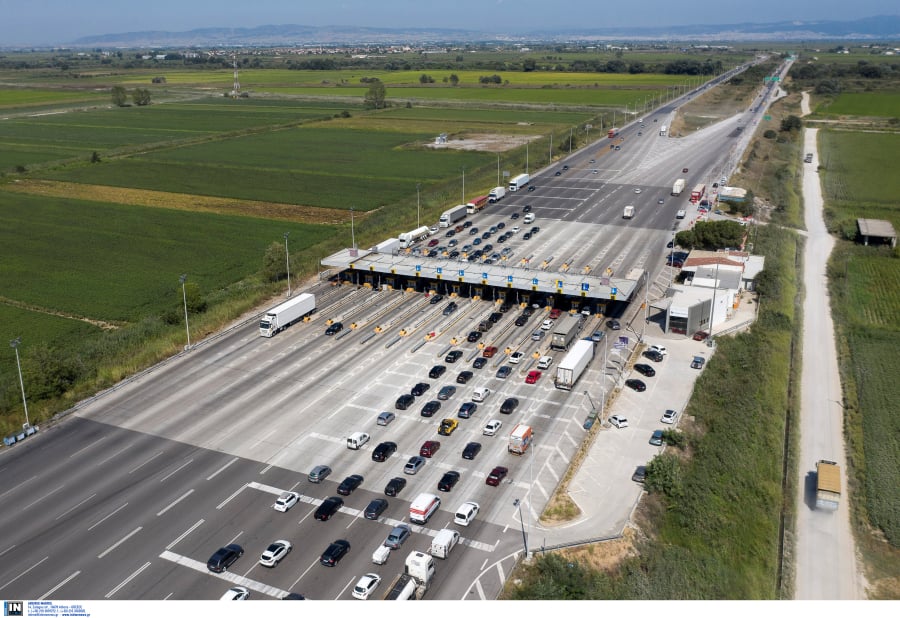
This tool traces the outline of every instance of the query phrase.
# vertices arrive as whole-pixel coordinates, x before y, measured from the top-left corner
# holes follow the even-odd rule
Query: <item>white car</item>
[[[510,356],[509,361],[512,364],[518,364],[523,357],[524,357],[524,353],[520,352],[517,351]]]
[[[661,422],[667,424],[674,424],[677,419],[678,413],[676,410],[668,409],[664,412],[661,418]]]
[[[642,190],[641,189],[636,187],[635,189],[634,187],[634,193],[639,194],[640,194]]]
[[[237,586],[229,589],[219,600],[247,600],[249,597],[249,592],[247,588]]]
[[[654,351],[664,356],[667,355],[667,348],[664,346],[653,345],[649,347],[649,351]]]
[[[286,512],[299,502],[299,493],[287,491],[281,494],[273,505],[273,508],[277,511]]]
[[[494,419],[489,421],[485,426],[483,430],[483,435],[488,436],[493,436],[500,430],[502,426],[502,421]]]
[[[615,427],[620,429],[628,427],[628,421],[625,417],[618,415],[613,415],[609,417],[609,422]]]
[[[517,233],[521,230],[520,226],[513,226],[511,229],[512,233]]]
[[[280,561],[292,550],[292,544],[285,540],[276,540],[268,546],[261,556],[259,563],[264,566],[271,568],[277,566]]]
[[[545,319],[542,323],[541,325],[541,329],[547,331],[545,330],[549,330],[552,328],[554,324],[554,320],[549,319]]]
[[[352,592],[352,596],[357,599],[366,600],[377,587],[380,584],[381,578],[377,573],[367,573],[359,579]]]

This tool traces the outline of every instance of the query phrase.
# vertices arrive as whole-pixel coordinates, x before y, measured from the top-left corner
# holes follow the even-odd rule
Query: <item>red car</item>
[[[497,466],[491,472],[486,479],[486,484],[493,486],[498,486],[502,480],[506,477],[508,473],[507,467]]]
[[[496,353],[497,352],[497,348],[493,346],[490,346],[483,349],[483,357],[485,358],[489,358],[493,357]]]
[[[702,341],[708,338],[708,332],[704,331],[696,331],[693,336],[693,340],[698,341]]]
[[[419,455],[423,457],[430,458],[439,450],[441,445],[439,441],[429,440],[424,443],[420,449]]]
[[[553,308],[549,313],[548,318],[551,319],[557,319],[561,314],[561,310],[559,309]]]
[[[525,382],[527,384],[534,384],[538,381],[542,374],[539,370],[531,370],[527,375]]]
[[[427,246],[429,247],[433,247],[438,245],[439,244],[439,240],[435,238],[430,241],[429,242]]]

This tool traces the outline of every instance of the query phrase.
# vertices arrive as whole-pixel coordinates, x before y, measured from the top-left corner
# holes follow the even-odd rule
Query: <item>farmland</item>
[[[898,118],[900,114],[900,92],[881,92],[876,94],[870,93],[842,93],[832,101],[827,101],[817,107],[816,113],[822,115],[874,116],[888,118]]]

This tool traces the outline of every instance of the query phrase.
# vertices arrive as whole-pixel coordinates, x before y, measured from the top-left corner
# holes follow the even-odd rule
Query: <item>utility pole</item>
[[[190,339],[190,335],[188,319],[188,312],[186,302],[186,295],[185,284],[187,276],[185,273],[180,276],[180,281],[182,285],[185,319],[187,338],[187,345],[185,349],[189,350],[191,346]]]
[[[421,226],[420,217],[420,183],[416,183],[417,197],[417,228]]]
[[[353,207],[350,208],[351,220],[351,239],[352,249],[356,248],[355,238],[354,221],[354,211]]]
[[[288,288],[287,295],[289,298],[292,294],[289,264],[288,241],[289,232],[285,232],[284,234],[286,257],[286,264],[287,276]]]
[[[18,347],[21,342],[21,337],[18,337],[10,342],[11,347],[14,349],[16,358],[21,390],[25,415],[25,428],[29,427],[30,423],[28,415],[27,404],[19,356],[18,353]]]

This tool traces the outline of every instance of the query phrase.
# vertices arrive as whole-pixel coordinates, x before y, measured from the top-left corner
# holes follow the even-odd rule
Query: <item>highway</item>
[[[522,547],[516,499],[527,505],[524,516],[534,522],[584,439],[583,422],[591,407],[580,390],[555,390],[551,374],[565,352],[549,352],[555,363],[534,386],[523,383],[537,356],[548,353],[548,340],[531,340],[546,314],[542,307],[520,328],[513,324],[520,311],[510,310],[476,345],[465,337],[497,308],[487,300],[456,299],[458,311],[443,316],[448,299],[432,305],[424,294],[322,283],[313,287],[319,310],[311,319],[269,339],[261,337],[252,318],[80,406],[69,418],[0,456],[5,540],[0,549],[0,591],[6,599],[216,599],[232,585],[247,586],[253,598],[279,598],[292,591],[317,599],[347,599],[356,580],[366,571],[382,574],[381,597],[411,548],[426,551],[435,532],[450,525],[456,505],[471,499],[482,506],[475,523],[459,530],[465,542],[446,560],[439,560],[429,599],[495,598]],[[508,242],[517,260],[623,272],[639,267],[664,278],[665,245],[693,184],[716,178],[737,134],[740,118],[722,122],[685,139],[659,137],[658,126],[671,123],[668,107],[623,130],[616,140],[605,139],[536,175],[533,191],[514,194],[473,219],[482,230],[501,221],[515,225],[510,215],[531,204],[540,233],[524,242],[524,229]],[[432,492],[444,471],[459,470],[463,480],[444,498],[442,509],[381,567],[369,559],[395,522],[407,520],[409,502],[421,491]],[[313,520],[314,509],[350,473],[366,478],[330,522]],[[495,391],[450,437],[439,437],[435,429],[482,385]],[[394,475],[410,481],[378,522],[362,519],[362,511]],[[520,458],[506,452],[506,436],[516,423],[531,424],[537,437],[531,456]],[[225,574],[208,573],[205,560],[228,542],[241,544],[247,553]],[[442,447],[417,475],[403,475],[403,464],[427,439],[440,439]],[[258,565],[258,556],[275,538],[291,540],[295,550],[274,570]],[[334,569],[319,565],[318,557],[332,539],[348,539],[351,553]],[[458,390],[431,419],[420,416],[420,408],[448,383]],[[394,410],[394,401],[419,381],[432,385],[408,410]],[[286,514],[271,509],[278,492],[299,491],[303,500]],[[506,380],[495,377],[508,349],[527,355]],[[384,439],[398,443],[398,452],[385,463],[372,462],[371,450]],[[370,433],[373,439],[359,451],[346,449],[345,437],[356,430]],[[322,484],[311,484],[305,476],[317,464],[328,464],[335,472]],[[483,343],[502,351],[480,370],[471,367]],[[498,488],[483,482],[494,465],[508,466],[510,475]],[[469,440],[484,444],[475,461],[463,460],[459,454]],[[323,333],[330,319],[359,325],[329,337]],[[494,417],[505,423],[498,436],[482,436],[483,425]],[[675,178],[686,177],[689,192],[677,198],[668,195]],[[506,397],[517,397],[522,405],[509,417],[498,413]],[[380,411],[393,410],[398,418],[386,428],[375,424]],[[597,316],[586,317],[582,337],[602,327]],[[428,379],[429,368],[440,363],[448,368],[440,379]],[[450,348],[464,351],[455,364],[442,361]],[[581,380],[597,383],[601,368],[592,366]],[[633,219],[622,220],[622,208],[631,203],[638,211]],[[466,385],[454,382],[462,369],[475,373]]]

